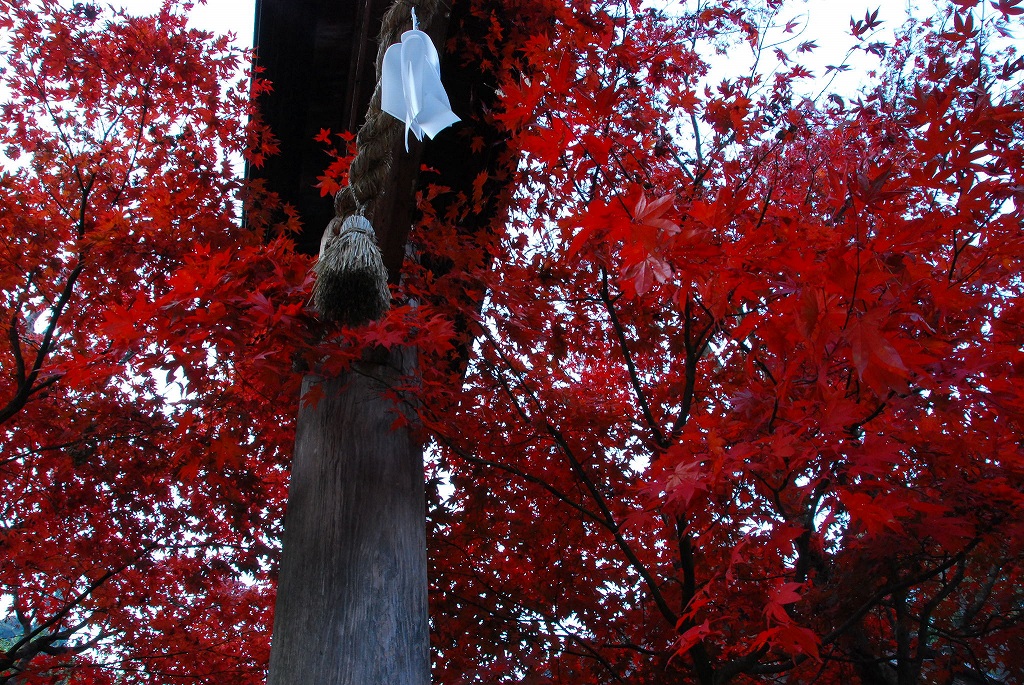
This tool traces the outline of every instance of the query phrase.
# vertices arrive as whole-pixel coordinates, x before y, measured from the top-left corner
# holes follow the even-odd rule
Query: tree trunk
[[[415,353],[406,350],[369,355],[349,373],[330,379],[309,376],[304,380],[303,393],[314,383],[321,383],[325,394],[316,406],[304,406],[300,409],[292,469],[268,685],[426,685],[430,683],[425,518],[422,449],[407,427],[393,425],[403,410],[383,395],[389,384],[415,371]]]

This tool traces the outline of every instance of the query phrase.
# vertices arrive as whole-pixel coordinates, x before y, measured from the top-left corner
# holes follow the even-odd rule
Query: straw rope
[[[414,4],[408,0],[395,0],[383,17],[376,64],[376,87],[370,102],[365,122],[357,134],[357,153],[349,170],[349,184],[335,195],[335,217],[328,226],[322,239],[320,256],[314,268],[317,277],[313,293],[314,305],[324,318],[355,327],[379,318],[390,309],[390,292],[387,285],[387,275],[372,226],[364,217],[373,215],[374,203],[386,193],[394,146],[405,134],[405,124],[381,110],[381,75],[384,56],[388,46],[400,41],[403,32],[413,27],[412,11],[415,7],[420,30],[426,31],[443,9],[441,0],[419,0]]]
[[[436,17],[446,9],[440,0],[419,0],[415,3],[404,0],[396,0],[383,17],[376,64],[377,85],[370,102],[365,122],[357,134],[357,154],[352,163],[349,174],[349,185],[341,189],[335,196],[335,210],[337,216],[344,217],[357,212],[364,215],[372,215],[372,205],[385,191],[386,182],[391,166],[391,153],[396,143],[405,133],[404,123],[381,111],[381,74],[384,55],[389,46],[400,41],[403,32],[412,28],[412,10],[415,6],[420,30],[428,32]]]

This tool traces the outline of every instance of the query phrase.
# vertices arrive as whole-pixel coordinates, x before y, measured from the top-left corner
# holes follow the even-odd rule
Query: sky
[[[236,34],[236,44],[241,47],[251,47],[253,37],[255,4],[255,0],[207,0],[206,4],[198,4],[191,13],[191,22],[194,26],[220,34],[231,33]],[[109,0],[100,4],[107,4],[117,7],[123,7],[133,14],[145,14],[155,12],[161,4],[161,0]]]
[[[932,5],[932,2],[910,2],[906,0],[850,0],[840,3],[829,0],[792,0],[781,18],[785,20],[804,15],[810,23],[805,34],[808,38],[815,38],[819,44],[819,51],[827,58],[843,54],[850,43],[848,33],[851,14],[862,18],[865,11],[879,9],[880,18],[888,18],[891,24],[901,24],[908,6]],[[220,33],[235,32],[239,46],[250,46],[252,41],[255,0],[208,0],[205,4],[197,5],[192,14],[192,22],[195,26]],[[161,0],[110,0],[111,5],[124,7],[134,13],[149,13],[159,7]],[[667,3],[656,1],[651,5],[686,5],[687,1]]]
[[[830,0],[791,0],[778,18],[782,21],[798,20],[803,30],[800,40],[814,40],[819,47],[810,55],[801,55],[800,63],[819,76],[823,74],[825,65],[841,63],[853,41],[849,33],[851,15],[862,19],[866,11],[879,10],[879,18],[885,20],[884,29],[890,30],[902,24],[910,7],[919,14],[934,6],[934,0],[847,0],[841,3]],[[197,4],[191,15],[191,21],[194,26],[218,33],[234,33],[238,47],[251,47],[253,39],[255,0],[208,0],[203,4]],[[831,90],[848,94],[855,91],[863,73],[878,64],[858,56],[850,73],[844,74],[831,84]],[[134,13],[152,13],[160,6],[160,0],[107,0],[106,4],[125,8]],[[694,0],[646,0],[649,4],[663,9],[682,8]]]
[[[198,6],[192,11],[193,23],[198,27],[220,33],[226,33],[233,32],[236,36],[236,42],[239,46],[250,47],[253,39],[255,3],[253,0],[208,0],[207,4]],[[150,4],[155,4],[150,0],[144,0]],[[135,3],[143,0],[130,0]]]

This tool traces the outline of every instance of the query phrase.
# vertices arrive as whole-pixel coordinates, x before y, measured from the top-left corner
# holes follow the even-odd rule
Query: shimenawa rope
[[[390,293],[387,283],[387,275],[372,225],[365,217],[372,214],[374,203],[384,194],[391,165],[391,150],[405,132],[405,124],[381,110],[381,74],[384,55],[388,47],[400,39],[403,32],[413,27],[412,4],[406,0],[396,0],[383,17],[376,64],[377,85],[369,106],[365,122],[357,134],[357,153],[349,170],[349,184],[337,192],[334,203],[336,216],[329,224],[322,239],[319,259],[313,269],[317,276],[313,292],[313,304],[323,318],[352,326],[362,325],[383,316],[390,309]],[[421,23],[428,26],[443,8],[439,0],[418,0],[415,6]]]

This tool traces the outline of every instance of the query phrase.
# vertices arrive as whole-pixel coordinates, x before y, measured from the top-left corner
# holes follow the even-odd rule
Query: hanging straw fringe
[[[324,318],[350,326],[358,326],[381,317],[390,309],[390,293],[387,283],[387,271],[383,263],[373,228],[369,221],[360,215],[352,215],[342,222],[337,216],[329,225],[322,243],[321,255],[313,270],[317,277],[313,294],[314,305]]]
[[[396,0],[384,15],[376,63],[377,85],[369,106],[365,122],[357,134],[357,154],[349,170],[349,184],[335,195],[335,217],[328,226],[322,241],[320,257],[314,268],[317,277],[313,294],[314,305],[324,318],[351,326],[358,326],[380,318],[390,309],[390,295],[387,284],[387,276],[371,223],[363,215],[373,216],[373,205],[385,192],[391,165],[391,151],[404,134],[405,124],[381,110],[381,74],[384,55],[390,45],[399,41],[402,33],[412,27],[412,4],[404,0]],[[421,24],[428,28],[434,17],[442,8],[440,0],[419,0],[416,4]]]

